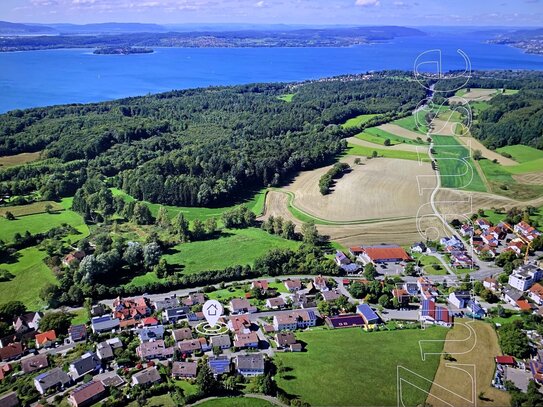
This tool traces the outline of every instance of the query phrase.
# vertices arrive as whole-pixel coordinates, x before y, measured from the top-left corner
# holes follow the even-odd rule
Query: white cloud
[[[256,3],[256,7],[262,8],[263,6],[264,8],[265,3],[264,1],[260,1]]]
[[[379,0],[356,0],[355,5],[358,6],[365,7],[372,6],[372,7],[381,5]]]

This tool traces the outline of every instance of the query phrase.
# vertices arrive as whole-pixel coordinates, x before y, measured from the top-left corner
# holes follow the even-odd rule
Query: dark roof
[[[276,334],[276,338],[278,345],[283,347],[289,345],[296,343],[296,339],[295,335],[291,332],[281,332]]]
[[[71,365],[75,370],[78,376],[81,376],[94,370],[101,364],[98,358],[95,353],[86,353],[80,358],[72,362]]]
[[[14,407],[19,406],[19,402],[18,400],[17,393],[14,391],[5,394],[0,396],[0,406],[5,407]]]
[[[368,304],[360,304],[357,308],[358,313],[361,314],[367,323],[370,323],[374,321],[379,321],[380,319],[379,317]]]
[[[16,343],[11,343],[7,345],[2,348],[0,348],[0,359],[3,360],[9,360],[15,358],[23,354],[23,348],[21,343],[19,342],[14,342]]]
[[[177,376],[196,376],[197,372],[198,364],[195,362],[173,362],[172,371],[172,375]]]
[[[87,334],[86,330],[86,326],[83,324],[79,324],[81,325],[72,325],[69,329],[69,333],[73,341],[79,341],[85,339]]]
[[[334,328],[344,328],[348,327],[361,326],[365,325],[365,322],[361,315],[357,314],[346,314],[342,315],[334,316],[326,318],[327,323]]]
[[[263,354],[259,353],[253,353],[255,354],[243,355],[238,355],[236,358],[236,366],[238,370],[253,370],[264,371],[264,359]]]
[[[27,358],[21,360],[21,364],[22,368],[25,373],[29,373],[49,366],[47,354],[41,354]]]
[[[41,385],[41,387],[45,390],[60,384],[63,385],[69,384],[71,380],[66,372],[59,368],[55,368],[39,375],[35,378]]]
[[[228,357],[224,356],[219,356],[217,357],[210,357],[208,361],[209,366],[213,373],[217,375],[220,374],[224,373],[228,373],[230,370],[230,360]]]
[[[135,374],[132,377],[137,380],[136,381],[137,384],[145,384],[152,383],[160,381],[160,375],[156,367],[152,367],[144,370]]]
[[[98,381],[92,381],[76,388],[71,394],[71,396],[75,401],[78,405],[87,402],[95,400],[99,396],[104,396],[106,392],[104,385]]]

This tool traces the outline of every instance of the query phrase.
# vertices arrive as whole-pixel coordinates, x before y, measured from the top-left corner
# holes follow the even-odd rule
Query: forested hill
[[[42,160],[19,167],[0,169],[0,192],[17,195],[40,191],[46,200],[71,195],[88,179],[99,177],[140,199],[166,204],[193,206],[224,204],[248,190],[282,183],[297,171],[323,165],[343,149],[345,133],[339,125],[347,119],[363,113],[409,113],[426,94],[419,84],[400,73],[380,73],[357,78],[351,77],[301,84],[262,84],[177,91],[162,94],[87,105],[71,105],[13,111],[0,116],[0,156],[41,150]],[[294,92],[292,102],[281,100],[278,96]]]
[[[490,107],[480,113],[479,119],[472,129],[473,134],[488,146],[495,148],[517,144],[524,144],[543,150],[543,89],[536,89],[532,90],[524,89],[514,95],[501,95],[494,98],[489,102]]]

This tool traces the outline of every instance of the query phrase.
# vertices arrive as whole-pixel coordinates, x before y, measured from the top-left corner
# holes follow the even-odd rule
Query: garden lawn
[[[342,127],[347,128],[359,127],[375,117],[379,115],[377,114],[363,114],[347,120],[342,126]]]
[[[391,150],[376,148],[372,148],[360,145],[348,144],[348,147],[346,151],[347,155],[362,156],[371,157],[374,151],[376,151],[379,157],[392,158],[412,160],[419,160],[419,155],[415,152],[398,150]],[[425,154],[421,154],[420,159],[427,161],[428,159]]]
[[[422,362],[419,340],[443,340],[449,329],[438,327],[432,327],[425,330],[414,329],[367,333],[358,328],[335,330],[315,330],[296,333],[298,340],[306,343],[307,352],[297,353],[276,353],[276,359],[280,359],[287,371],[276,377],[279,387],[291,395],[295,395],[314,406],[392,406],[397,404],[397,367],[401,366],[414,371],[432,381],[439,364],[439,356],[428,356]],[[404,386],[403,397],[406,405],[422,404],[427,396],[421,391]],[[440,352],[443,346],[443,342],[431,342],[424,345],[425,352]],[[428,391],[430,383],[422,381],[415,384]]]
[[[252,265],[255,259],[263,255],[273,248],[286,248],[295,249],[301,244],[295,241],[287,240],[257,228],[249,228],[247,229],[229,229],[223,230],[223,236],[217,239],[179,244],[172,248],[173,253],[164,256],[169,264],[184,266],[183,273],[190,274],[210,270],[221,270],[229,266],[242,265]]]
[[[198,404],[198,406],[205,407],[273,407],[273,404],[265,400],[255,398],[247,397],[233,397],[229,398],[219,398],[206,401],[202,403]]]
[[[71,321],[72,325],[85,324],[90,321],[89,320],[88,313],[86,309],[82,308],[84,309],[79,309],[76,311],[71,311],[71,312],[74,316]]]
[[[453,136],[443,136],[433,135],[435,157],[438,165],[442,186],[446,188],[456,188],[475,191],[486,192],[486,187],[477,170],[473,161],[469,156],[469,151],[463,146]],[[473,171],[468,170],[469,165]]]
[[[204,221],[208,218],[214,217],[218,219],[219,223],[221,215],[226,211],[234,208],[236,205],[231,206],[214,208],[196,207],[184,207],[163,205],[167,210],[169,216],[172,220],[180,212],[182,212],[187,220],[192,221],[196,219]],[[265,188],[255,194],[251,199],[241,203],[250,209],[258,216],[263,212],[266,193]],[[123,191],[112,187],[112,192],[114,196],[122,196],[124,200],[128,202],[134,200],[134,198]],[[148,202],[145,201],[151,211],[152,215],[156,217],[159,209],[162,205]]]

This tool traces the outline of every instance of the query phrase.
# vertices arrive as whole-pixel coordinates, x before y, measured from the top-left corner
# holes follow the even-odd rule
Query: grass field
[[[524,163],[536,160],[543,159],[543,151],[535,148],[523,145],[514,145],[512,146],[508,146],[496,149],[500,153],[507,153],[511,155],[514,160],[520,163]],[[543,171],[543,165],[539,168]]]
[[[506,215],[502,213],[498,213],[492,210],[488,209],[485,212],[485,218],[493,224],[495,225],[504,220]],[[530,216],[530,224],[534,226],[543,226],[543,206],[541,206],[536,209],[536,213]]]
[[[288,393],[297,396],[314,406],[391,406],[397,404],[397,366],[402,366],[413,370],[432,381],[439,363],[438,357],[428,357],[426,361],[422,361],[419,346],[420,339],[439,340],[444,339],[448,331],[444,328],[433,327],[426,330],[412,330],[366,333],[360,329],[318,330],[297,333],[298,340],[306,343],[307,353],[282,353],[276,355],[276,359],[280,359],[288,371],[276,378],[279,386]],[[424,402],[425,394],[410,387],[403,392],[406,405],[414,405]],[[442,342],[433,342],[432,352],[441,352]],[[427,391],[430,386],[428,382],[419,385]]]
[[[36,202],[26,205],[10,206],[4,207],[0,207],[0,216],[3,217],[9,210],[15,217],[35,214],[46,213],[46,205],[51,205],[53,210],[54,211],[58,211],[63,209],[64,207],[58,203],[53,201],[39,201],[41,202]]]
[[[301,243],[284,239],[256,228],[235,230],[225,230],[224,235],[218,239],[180,244],[171,248],[174,253],[166,254],[165,258],[169,264],[182,265],[184,274],[198,273],[202,271],[223,269],[229,266],[252,264],[255,259],[266,253],[273,248],[297,248]]]
[[[501,165],[488,160],[480,160],[479,164],[484,173],[486,178],[494,192],[520,200],[524,200],[534,198],[543,195],[543,185],[532,185],[520,184],[513,178],[511,170],[521,166],[537,162],[538,160],[522,164],[512,167],[501,166]]]
[[[342,127],[347,128],[358,127],[366,123],[373,118],[379,115],[377,114],[363,114],[347,120],[342,126]]]
[[[286,102],[292,102],[292,100],[295,95],[294,93],[289,93],[291,94],[286,94],[279,96],[278,95],[278,99],[282,100]]]
[[[393,121],[392,123],[404,128],[408,130],[414,131],[419,133],[422,135],[426,135],[428,131],[428,127],[425,123],[425,112],[420,111],[416,113],[417,117],[415,115],[411,115],[404,118]]]
[[[441,179],[442,186],[446,188],[456,188],[475,191],[486,192],[486,188],[484,183],[477,171],[472,159],[469,156],[469,151],[457,141],[454,137],[433,135],[434,144],[435,158],[437,162]]]
[[[39,159],[40,152],[35,152],[33,153],[23,153],[15,155],[8,156],[4,156],[0,157],[0,168],[7,168],[31,162]]]
[[[471,399],[472,395],[471,380],[469,374],[474,374],[473,364],[476,368],[475,377],[476,388],[474,392],[475,398],[483,391],[485,398],[477,400],[477,406],[508,406],[510,397],[508,393],[491,387],[491,381],[493,377],[495,366],[494,357],[502,354],[499,347],[496,333],[489,323],[478,321],[466,323],[470,320],[464,319],[457,319],[454,326],[447,334],[447,342],[444,347],[444,351],[448,352],[459,366],[455,368],[445,366],[451,362],[442,358],[431,389],[431,394],[426,401],[431,405],[446,405],[435,397],[437,397],[451,405],[469,405],[462,399],[446,391],[437,385],[443,386],[460,396]]]
[[[206,401],[202,403],[198,404],[198,406],[207,407],[271,407],[275,405],[265,400],[255,398],[247,397],[233,397],[231,398],[219,398]]]
[[[377,144],[384,145],[385,140],[389,139],[392,145],[403,143],[407,144],[420,145],[427,144],[424,142],[418,142],[414,140],[398,135],[393,134],[376,127],[372,127],[365,130],[361,133],[355,136],[360,139],[365,140]]]
[[[446,275],[447,271],[446,270],[441,263],[435,256],[427,255],[422,255],[418,253],[413,254],[414,259],[420,261],[421,266],[422,266],[425,273],[432,275]],[[436,269],[433,265],[437,265],[441,266],[441,269]]]
[[[423,154],[420,155],[415,152],[398,150],[391,150],[376,148],[372,148],[364,146],[351,144],[349,143],[345,154],[349,155],[371,157],[374,151],[376,151],[379,157],[413,160],[417,161],[420,157],[423,161],[428,161],[427,155]]]
[[[233,208],[233,206],[215,208],[195,207],[188,207],[170,206],[164,205],[170,218],[174,218],[180,212],[182,212],[187,220],[192,221],[196,219],[204,220],[213,217],[219,218],[219,223],[222,213]],[[263,212],[265,200],[266,190],[264,189],[255,194],[252,199],[245,201],[243,204],[247,206],[258,216]],[[112,192],[114,196],[122,196],[127,201],[131,201],[135,199],[123,191],[112,187]],[[156,216],[161,205],[148,202],[146,202],[153,215]]]

